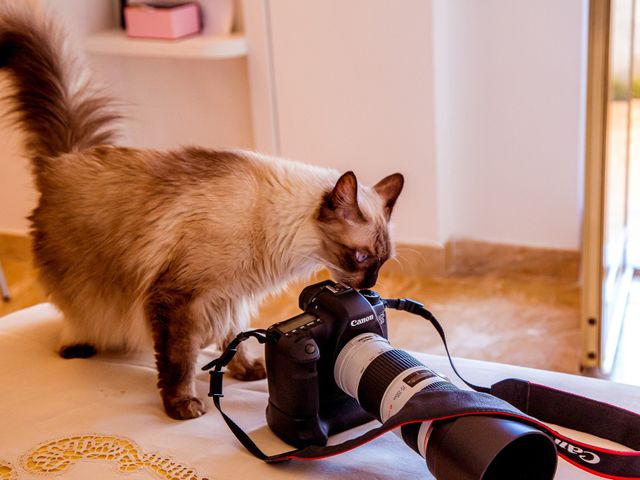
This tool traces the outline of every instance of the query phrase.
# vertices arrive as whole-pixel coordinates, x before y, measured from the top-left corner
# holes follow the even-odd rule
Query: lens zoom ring
[[[365,370],[358,385],[358,400],[363,409],[378,419],[380,419],[380,405],[385,392],[390,383],[400,374],[408,369],[418,366],[424,366],[419,361],[404,351],[397,349],[392,349],[380,355],[373,360]]]
[[[444,380],[440,381],[442,382],[437,382],[427,386],[420,391],[453,391],[460,390],[456,386]]]

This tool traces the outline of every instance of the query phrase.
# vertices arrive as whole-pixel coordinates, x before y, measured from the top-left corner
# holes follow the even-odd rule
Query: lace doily
[[[4,461],[0,459],[0,480],[13,480],[17,479],[15,470],[13,466],[8,462]]]
[[[77,462],[85,460],[114,462],[119,472],[124,473],[133,472],[140,469],[145,469],[154,474],[157,478],[169,480],[209,480],[198,476],[194,468],[175,462],[171,459],[155,453],[146,453],[129,438],[105,435],[83,435],[64,438],[44,443],[30,451],[22,459],[22,467],[31,473],[48,476],[61,474],[73,466]],[[13,480],[17,478],[15,472],[11,465],[0,462],[0,480]]]

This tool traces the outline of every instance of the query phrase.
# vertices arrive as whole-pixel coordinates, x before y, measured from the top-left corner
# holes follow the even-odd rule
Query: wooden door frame
[[[604,270],[605,214],[606,203],[608,120],[610,97],[610,47],[613,15],[612,8],[614,0],[590,0],[589,17],[589,56],[587,86],[587,100],[585,186],[584,205],[581,313],[582,340],[581,365],[583,372],[600,376],[607,376],[613,367],[620,336],[634,269],[624,261],[623,270],[616,282],[615,298],[609,301],[606,322],[603,316],[603,296],[604,282],[609,280]],[[629,153],[627,150],[627,177],[625,181],[625,197],[628,197],[629,180],[628,176],[629,162]],[[639,0],[634,0],[631,21],[635,21],[635,9]],[[613,334],[603,338],[603,325]],[[627,214],[625,206],[625,223]]]
[[[603,268],[604,193],[607,119],[609,94],[609,57],[611,22],[611,0],[590,0],[589,11],[587,90],[585,168],[585,184],[583,230],[582,263],[581,326],[582,334],[581,367],[589,370],[598,368],[601,360],[602,296]]]

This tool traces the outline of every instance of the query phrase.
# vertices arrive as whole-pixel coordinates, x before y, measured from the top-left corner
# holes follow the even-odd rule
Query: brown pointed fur
[[[152,346],[155,350],[162,399],[168,415],[182,420],[203,414],[204,405],[194,392],[194,364],[200,347],[213,343],[221,347],[247,326],[260,301],[292,280],[307,277],[324,264],[338,280],[360,288],[374,285],[381,264],[394,252],[388,220],[403,183],[400,173],[388,176],[371,189],[357,183],[355,175],[246,152],[188,148],[171,152],[114,147],[113,121],[118,118],[109,99],[95,88],[67,53],[63,36],[51,21],[38,20],[32,13],[0,7],[0,68],[10,73],[15,89],[10,95],[17,123],[27,134],[27,146],[41,199],[31,217],[35,256],[42,282],[65,317],[60,353],[65,357],[86,357],[98,350]],[[235,376],[248,380],[265,376],[262,364],[241,351],[229,368]]]

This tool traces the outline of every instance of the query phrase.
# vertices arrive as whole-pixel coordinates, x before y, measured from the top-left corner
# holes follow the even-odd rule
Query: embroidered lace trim
[[[13,480],[17,479],[15,470],[12,464],[8,462],[4,461],[0,459],[0,480]]]
[[[162,456],[156,453],[146,453],[129,438],[106,435],[83,435],[64,438],[44,443],[30,451],[22,459],[22,466],[29,472],[40,475],[55,475],[63,473],[76,463],[82,460],[115,462],[118,471],[122,473],[129,473],[137,470],[144,469],[154,474],[158,478],[165,480],[208,480],[198,476],[194,468],[175,462],[170,458]],[[15,470],[10,465],[0,462],[0,480],[16,480]]]

